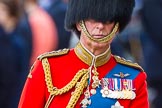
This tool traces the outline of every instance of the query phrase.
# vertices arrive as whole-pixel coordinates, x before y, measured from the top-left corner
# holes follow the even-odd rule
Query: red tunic
[[[37,60],[34,65],[34,67],[30,73],[28,79],[27,77],[26,83],[23,90],[19,105],[19,108],[44,108],[46,102],[49,96],[49,94],[45,80],[45,76],[41,61]],[[51,73],[53,86],[57,87],[59,89],[63,87],[68,84],[79,70],[83,69],[87,69],[90,67],[89,66],[78,58],[74,50],[72,48],[67,54],[53,57],[49,57],[48,59],[50,66]],[[144,72],[139,72],[139,73],[133,80],[135,83],[134,88],[135,86],[136,92],[136,97],[134,100],[126,99],[115,99],[112,101],[118,101],[122,107],[127,108],[148,108],[148,96],[147,91],[146,76]],[[54,97],[51,103],[50,104],[49,108],[66,108],[67,105],[70,99],[71,95],[75,88],[73,88],[68,92],[64,94]],[[99,79],[103,78],[104,77],[118,64],[113,55],[112,54],[108,62],[101,66],[97,67],[97,71],[99,72]],[[83,93],[75,106],[75,108],[81,108],[81,104],[80,103],[81,101],[84,97]],[[99,107],[92,106],[88,108],[97,108]],[[99,100],[96,100],[96,104],[97,102]],[[109,106],[108,107],[104,107],[104,108],[108,108]]]

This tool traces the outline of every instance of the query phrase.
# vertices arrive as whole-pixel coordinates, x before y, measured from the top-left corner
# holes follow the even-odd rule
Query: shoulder
[[[60,50],[48,52],[45,53],[40,55],[40,56],[37,57],[38,60],[41,60],[45,58],[56,57],[60,56],[65,55],[69,52],[69,49],[62,49]]]
[[[69,49],[60,49],[62,50],[53,51],[44,53],[37,57],[37,59],[33,64],[30,69],[30,72],[34,73],[31,71],[36,70],[43,70],[44,62],[43,64],[44,59],[45,61],[49,59],[50,58],[58,57],[61,56],[66,55],[69,51]],[[28,77],[31,76],[31,73],[30,73]]]
[[[127,60],[125,59],[115,55],[114,57],[117,63],[125,65],[139,70],[142,71],[144,71],[142,67],[136,63],[131,62],[133,61]]]

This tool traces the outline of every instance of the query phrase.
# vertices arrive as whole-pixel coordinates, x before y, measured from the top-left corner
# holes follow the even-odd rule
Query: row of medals
[[[88,86],[87,90],[84,92],[84,96],[85,96],[83,100],[81,101],[82,107],[83,108],[87,108],[87,106],[91,104],[90,94],[94,95],[95,93],[96,95],[96,88],[100,86],[101,84],[102,88],[101,91],[100,91],[102,95],[103,98],[107,98],[120,99],[129,99],[133,100],[136,96],[135,92],[133,91],[136,90],[131,87],[133,86],[129,87],[119,90],[113,88],[109,88],[109,86],[110,82],[108,82],[108,78],[102,78],[105,80],[99,80],[98,76],[98,72],[96,75],[95,73],[93,77],[92,78],[93,82],[92,84],[92,88],[90,91]],[[132,83],[132,80],[127,80],[131,83]],[[101,83],[102,81],[102,85]]]
[[[101,80],[102,90],[101,88],[102,97],[112,98],[117,99],[129,99],[133,100],[136,96],[135,92],[134,91],[132,80],[128,79],[124,79],[110,78],[104,78]],[[121,89],[118,89],[119,88]]]

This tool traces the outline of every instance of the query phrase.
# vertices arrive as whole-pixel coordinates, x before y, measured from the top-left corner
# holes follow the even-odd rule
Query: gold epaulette
[[[37,59],[39,60],[43,60],[41,59],[51,57],[63,55],[68,53],[69,49],[63,49],[61,50],[54,51],[43,53],[45,54],[41,54],[40,57],[39,55]]]
[[[115,59],[118,63],[126,65],[140,70],[143,71],[144,71],[142,67],[136,63],[133,63],[133,62],[129,60],[125,60],[125,59],[118,56],[114,56]]]

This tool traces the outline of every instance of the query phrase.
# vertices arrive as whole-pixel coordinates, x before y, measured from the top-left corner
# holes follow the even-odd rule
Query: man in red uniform
[[[146,79],[146,75],[143,70],[138,64],[128,61],[117,56],[111,54],[110,46],[111,42],[115,36],[123,30],[130,19],[134,5],[134,0],[69,0],[69,4],[66,16],[65,24],[66,28],[73,31],[77,34],[79,38],[79,42],[74,49],[64,49],[59,51],[55,51],[44,54],[38,57],[38,59],[33,66],[26,82],[21,98],[19,105],[19,108],[148,108],[148,97]]]

